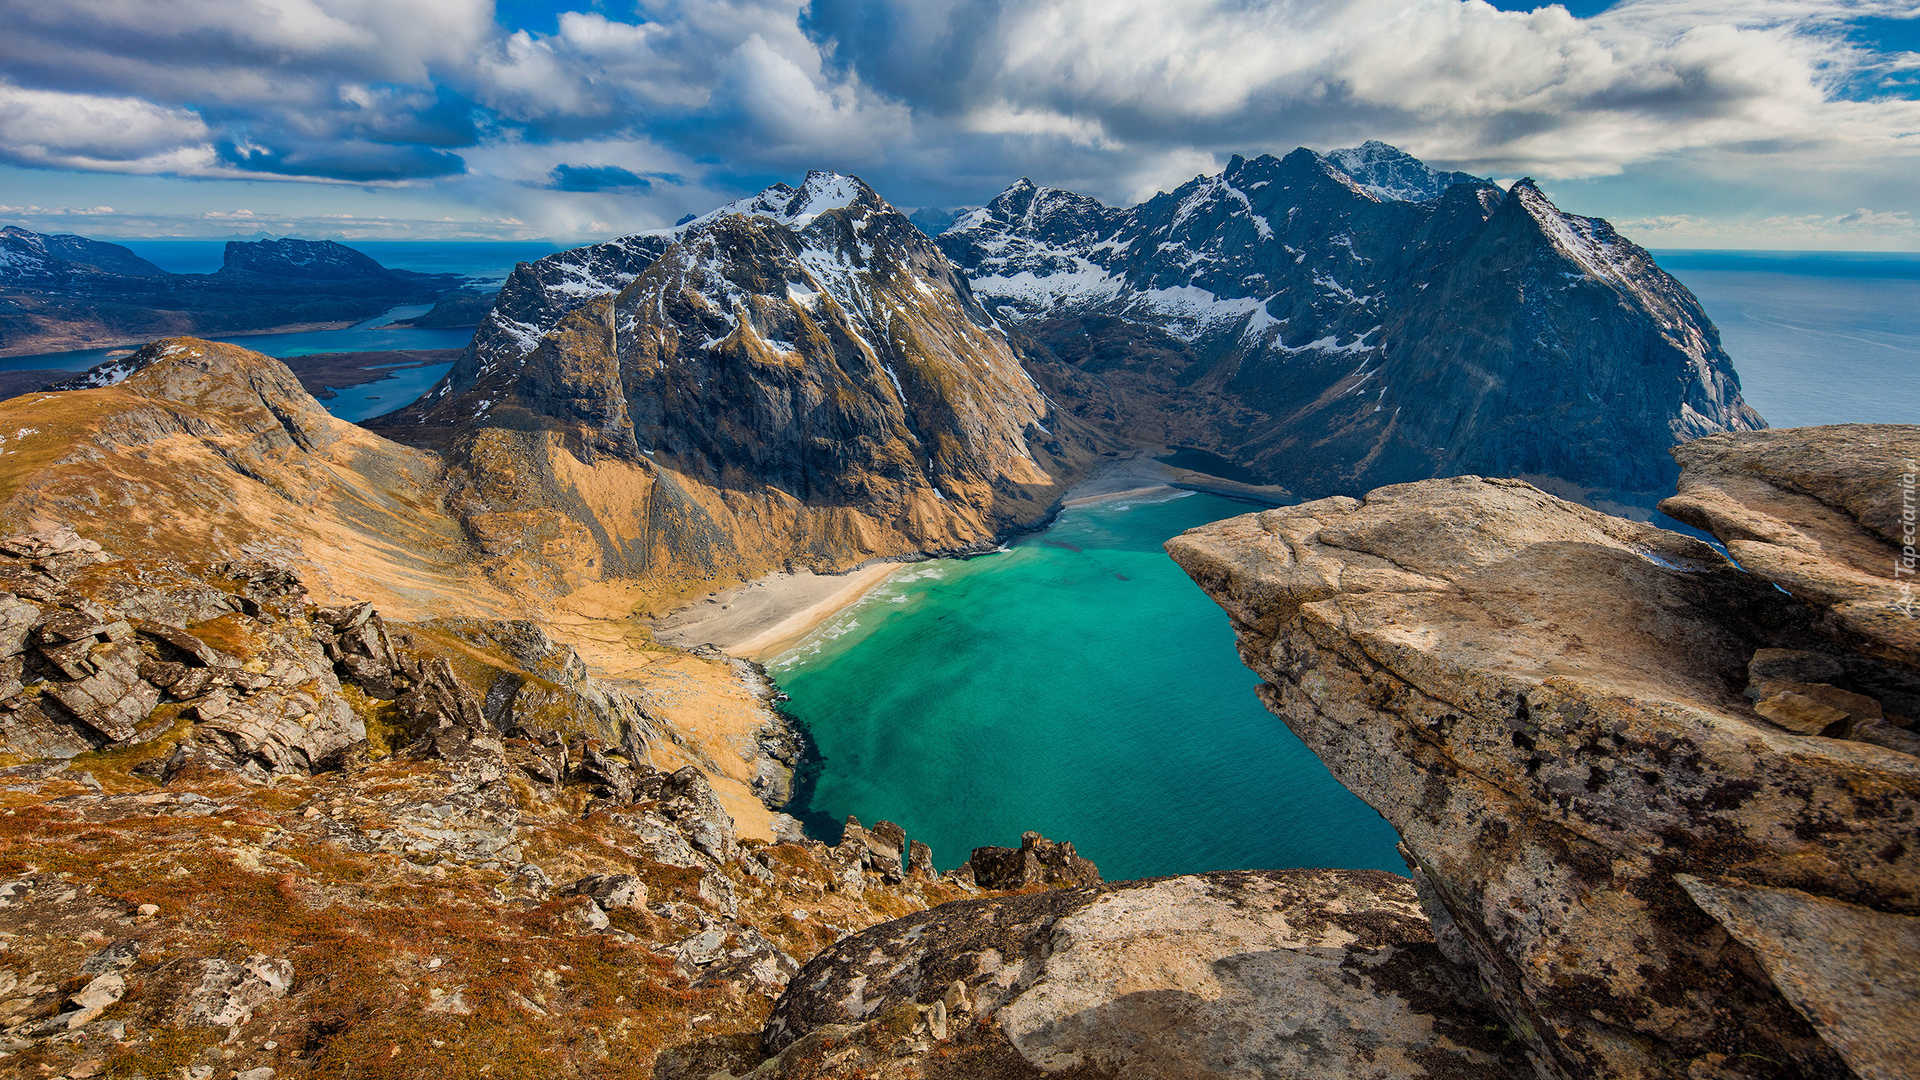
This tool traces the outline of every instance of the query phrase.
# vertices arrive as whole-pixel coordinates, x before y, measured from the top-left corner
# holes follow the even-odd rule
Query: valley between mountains
[[[1254,158],[1125,210],[1023,181],[930,235],[857,178],[819,171],[677,225],[520,264],[446,377],[410,406],[356,426],[329,415],[280,360],[191,336],[168,336],[75,380],[0,403],[0,926],[0,1062],[46,1076],[1079,1076],[1889,1077],[1914,1000],[1899,983],[1869,1008],[1834,1004],[1856,960],[1795,945],[1807,918],[1906,944],[1915,920],[1916,654],[1909,625],[1878,617],[1869,566],[1898,546],[1852,458],[1911,452],[1912,428],[1767,433],[1694,297],[1606,222],[1562,212],[1527,179],[1503,188],[1376,145]],[[1245,475],[1182,480],[1289,507],[1188,534],[1173,555],[1229,611],[1270,706],[1406,839],[1412,880],[1371,871],[1246,871],[1113,885],[1064,841],[935,854],[889,822],[855,823],[829,848],[782,813],[803,748],[755,664],[654,639],[659,618],[743,581],[987,550],[1172,447],[1216,455]],[[1568,628],[1630,596],[1660,598],[1631,654],[1596,661]],[[1687,783],[1661,811],[1702,829],[1637,822],[1643,786],[1709,758],[1746,779]],[[1777,589],[1652,521],[1657,508],[1717,536]],[[1596,757],[1586,789],[1523,754],[1543,742]],[[1561,650],[1537,668],[1504,652],[1519,626]],[[1565,589],[1527,591],[1549,548]],[[1677,974],[1705,963],[1719,973],[1703,990]],[[1688,675],[1648,677],[1662,655]]]

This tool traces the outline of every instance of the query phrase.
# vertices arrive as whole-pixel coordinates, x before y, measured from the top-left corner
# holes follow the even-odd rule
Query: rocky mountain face
[[[1666,449],[1702,434],[1764,426],[1739,397],[1737,379],[1711,324],[1689,292],[1603,221],[1560,212],[1526,179],[1507,191],[1465,175],[1438,173],[1392,148],[1373,143],[1324,157],[1302,148],[1283,158],[1234,159],[1225,170],[1124,210],[1022,180],[936,237],[990,309],[1098,384],[1096,400],[1073,405],[1085,415],[1112,412],[1130,438],[1206,448],[1303,494],[1359,493],[1379,484],[1461,473],[1534,476],[1602,505],[1651,507],[1678,475]]]
[[[1396,147],[1370,139],[1359,147],[1334,150],[1325,155],[1326,160],[1362,188],[1383,199],[1413,202],[1422,202],[1441,197],[1454,183],[1481,184],[1487,180],[1464,172],[1436,170]]]
[[[751,575],[792,563],[837,570],[875,556],[987,544],[1009,526],[1038,519],[1097,444],[1083,436],[1069,446],[1052,429],[1053,411],[1002,328],[975,302],[966,282],[924,235],[856,178],[814,172],[798,190],[782,185],[670,230],[550,257],[517,269],[462,361],[421,402],[369,425],[392,438],[445,451],[471,481],[456,500],[479,542],[498,553],[567,550],[591,559],[599,573],[672,584]],[[587,470],[622,492],[616,504],[587,493]]]
[[[1717,535],[1741,562],[1738,567],[1704,543],[1574,506],[1517,481],[1467,477],[1376,489],[1364,501],[1337,497],[1204,526],[1169,542],[1169,553],[1229,612],[1263,699],[1349,788],[1377,808],[1399,831],[1439,947],[1477,975],[1542,1076],[1893,1077],[1911,1073],[1920,1002],[1907,971],[1920,955],[1920,854],[1911,831],[1920,807],[1920,659],[1896,581],[1900,473],[1920,452],[1917,428],[1852,425],[1706,437],[1679,449],[1682,492],[1662,508]]]
[[[375,315],[396,304],[427,302],[459,288],[463,279],[453,274],[422,274],[386,268],[364,254],[334,242],[290,239],[228,243],[222,269],[214,274],[169,274],[120,246],[69,235],[45,235],[11,226],[0,231],[0,356],[147,342],[157,337],[186,334],[218,334],[320,324],[346,324]]]

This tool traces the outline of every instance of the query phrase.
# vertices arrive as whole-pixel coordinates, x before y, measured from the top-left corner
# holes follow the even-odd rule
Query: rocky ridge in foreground
[[[1913,664],[1911,622],[1899,612],[1889,522],[1898,519],[1901,474],[1920,453],[1920,428],[1852,425],[1706,438],[1678,451],[1686,472],[1667,511],[1715,530],[1748,573],[1702,542],[1572,506],[1517,481],[1467,477],[1378,489],[1362,500],[1334,498],[1211,524],[1169,541],[1169,552],[1232,616],[1244,661],[1266,680],[1259,693],[1348,788],[1378,808],[1400,833],[1440,947],[1483,979],[1496,1007],[1546,1077],[1907,1077],[1920,1054],[1920,847],[1913,832],[1920,813],[1920,669]]]
[[[1052,874],[1099,880],[1070,847],[1030,838],[1033,866],[993,858],[938,876],[927,848],[887,821],[866,829],[851,820],[837,848],[807,839],[785,818],[774,841],[744,837],[701,769],[652,767],[647,744],[664,734],[643,703],[589,676],[577,656],[530,623],[467,619],[389,622],[367,603],[319,608],[284,566],[122,559],[66,529],[0,539],[0,1064],[7,1075],[190,1077],[497,1075],[651,1077],[657,1052],[694,1037],[757,1036],[770,1004],[802,961],[850,932],[981,888],[1038,886]]]

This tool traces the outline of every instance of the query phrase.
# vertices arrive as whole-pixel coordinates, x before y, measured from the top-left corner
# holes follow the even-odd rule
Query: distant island
[[[10,225],[0,230],[0,357],[143,343],[162,336],[182,334],[219,335],[332,328],[363,320],[399,304],[437,303],[444,297],[473,306],[475,297],[458,274],[425,274],[388,268],[363,253],[336,242],[288,239],[227,243],[222,268],[213,274],[170,274],[123,246],[69,234],[43,234]]]

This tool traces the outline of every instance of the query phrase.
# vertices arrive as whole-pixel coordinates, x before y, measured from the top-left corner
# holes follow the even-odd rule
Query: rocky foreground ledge
[[[1579,508],[1516,481],[1464,477],[1377,489],[1363,500],[1332,498],[1207,525],[1168,542],[1169,552],[1231,614],[1245,662],[1263,677],[1262,699],[1354,790],[1399,830],[1440,949],[1483,980],[1495,1008],[1541,1075],[1572,1077],[1913,1077],[1920,1058],[1920,750],[1920,672],[1896,566],[1907,555],[1901,499],[1920,453],[1920,428],[1854,426],[1707,437],[1676,452],[1686,472],[1666,512],[1715,532],[1741,565],[1698,540]]]

